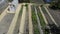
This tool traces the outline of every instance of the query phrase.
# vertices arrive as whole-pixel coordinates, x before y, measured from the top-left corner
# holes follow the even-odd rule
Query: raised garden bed
[[[34,34],[40,34],[37,21],[37,18],[34,10],[32,10],[32,20],[34,32]]]
[[[49,34],[49,30],[46,26],[44,29],[44,34]],[[44,14],[45,12],[47,15],[47,13],[44,7],[41,7],[41,8]]]
[[[46,25],[42,15],[39,9],[40,8],[37,8],[38,12],[37,10],[38,17],[39,17],[42,28],[45,28]]]
[[[19,30],[20,22],[23,10],[23,4],[22,6],[19,13],[16,25],[14,30],[14,34],[18,34],[19,32]]]

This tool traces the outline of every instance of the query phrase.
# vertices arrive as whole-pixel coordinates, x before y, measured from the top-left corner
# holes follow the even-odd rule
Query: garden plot
[[[32,22],[33,22],[34,34],[40,34],[40,33],[43,34],[44,30],[43,29],[46,27],[46,24],[38,6],[35,6],[36,9],[35,10],[37,12],[37,15],[39,19],[38,19],[38,21],[37,21],[37,18],[35,12],[34,11],[32,11]],[[40,21],[39,23],[40,23],[40,25],[38,24],[38,21]],[[34,7],[33,10],[34,10]],[[41,27],[40,26],[41,26]],[[39,27],[40,27],[40,28]],[[40,28],[41,28],[41,29]]]
[[[24,34],[29,34],[29,25],[28,27],[29,23],[29,17],[28,8],[28,4],[25,4],[26,8],[26,14],[25,21],[25,25]]]
[[[10,13],[12,14],[8,13],[7,13],[1,21],[0,24],[0,34],[6,34],[12,21],[14,16],[14,14]]]
[[[19,13],[17,21],[16,26],[14,30],[14,34],[18,34],[19,32],[20,22],[23,10],[23,6],[22,4],[21,9]]]
[[[39,8],[38,7],[37,5],[36,7],[38,16],[40,20],[41,26],[44,28],[46,25],[42,15]]]
[[[38,26],[37,19],[35,12],[35,8],[34,10],[33,6],[31,6],[32,8],[32,20],[33,26],[34,34],[40,34]]]

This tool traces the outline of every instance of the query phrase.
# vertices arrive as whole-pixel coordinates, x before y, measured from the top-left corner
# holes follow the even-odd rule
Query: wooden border
[[[0,22],[2,20],[7,13],[7,10],[9,6],[3,11],[3,12],[0,16]]]
[[[21,4],[19,4],[16,10],[15,16],[14,17],[12,21],[8,31],[7,34],[13,34],[17,21],[18,16],[21,9]]]

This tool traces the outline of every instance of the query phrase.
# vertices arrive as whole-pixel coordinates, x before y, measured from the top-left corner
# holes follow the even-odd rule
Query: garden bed
[[[40,20],[40,21],[42,28],[45,28],[46,25],[42,15],[38,7],[37,9],[37,13]]]
[[[34,32],[34,34],[40,34],[37,21],[37,18],[34,10],[32,10],[32,20]]]
[[[20,22],[23,10],[23,4],[22,6],[19,13],[17,21],[16,26],[14,30],[14,34],[18,34],[19,32]]]
[[[24,33],[25,34],[29,34],[29,15],[28,11],[29,13],[28,8],[28,4],[23,5],[26,7],[26,13],[25,22]]]
[[[50,18],[46,11],[44,7],[41,7],[42,10],[47,20],[49,17],[48,23],[51,23],[53,23],[51,22],[53,21],[49,22],[50,20]],[[46,26],[44,29],[44,34],[49,34],[49,30]],[[46,17],[46,15],[47,15],[47,16]],[[47,17],[48,17],[48,18],[47,19]]]

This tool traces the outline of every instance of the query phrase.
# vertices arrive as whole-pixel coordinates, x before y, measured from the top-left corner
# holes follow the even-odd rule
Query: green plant
[[[38,17],[39,17],[42,28],[46,27],[44,26],[46,25],[42,15],[40,11],[37,11]]]
[[[26,8],[28,5],[29,4],[25,4]]]
[[[40,34],[38,27],[37,19],[36,15],[34,11],[32,11],[32,19],[34,31],[34,34]]]
[[[46,27],[46,24],[44,24],[45,25],[43,30],[44,30],[44,34],[49,34],[49,29],[47,28],[48,25]],[[44,14],[47,14],[47,13],[44,7],[41,7],[42,10]],[[43,17],[41,17],[42,19]],[[45,23],[45,22],[44,22]]]

